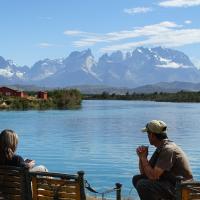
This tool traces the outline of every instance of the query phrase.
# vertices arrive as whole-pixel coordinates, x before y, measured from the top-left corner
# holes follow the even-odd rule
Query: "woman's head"
[[[5,164],[6,159],[7,160],[11,160],[16,150],[18,142],[18,138],[17,134],[12,130],[7,129],[3,130],[0,134],[0,162],[1,164]]]

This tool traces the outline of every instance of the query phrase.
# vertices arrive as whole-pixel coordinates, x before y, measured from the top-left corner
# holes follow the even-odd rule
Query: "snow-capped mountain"
[[[65,67],[64,63],[63,62],[64,59],[63,60],[62,58],[53,60],[47,59],[41,60],[35,63],[28,72],[26,78],[33,81],[37,81],[42,80],[49,77]]]
[[[92,84],[99,84],[99,81],[98,76],[92,69],[95,67],[96,63],[90,49],[80,52],[76,51],[71,53],[67,58],[63,60],[63,64],[65,67],[58,71],[53,75],[43,80],[41,83],[42,84],[46,86],[56,87],[60,87],[73,85]]]
[[[29,69],[27,66],[20,67],[15,64],[12,60],[5,60],[4,58],[0,56],[0,83],[2,84],[18,83],[22,83],[25,79],[25,77]]]
[[[182,52],[172,49],[159,47],[151,48],[138,47],[133,52],[129,52],[124,55],[121,51],[116,51],[109,55],[107,54],[103,55],[96,61],[90,49],[81,52],[77,51],[72,52],[68,57],[54,60],[46,59],[38,61],[30,68],[26,66],[22,67],[18,66],[11,61],[0,57],[0,84],[18,83],[29,83],[42,86],[51,87],[64,87],[72,85],[105,85],[125,87],[134,87],[146,84],[153,84],[159,82],[186,81],[193,82],[200,82],[200,71],[196,68],[187,55]]]

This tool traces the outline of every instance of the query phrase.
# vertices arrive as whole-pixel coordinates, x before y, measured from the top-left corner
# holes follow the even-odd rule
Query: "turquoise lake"
[[[84,170],[87,181],[96,189],[101,192],[111,188],[118,182],[123,185],[122,194],[125,197],[131,196],[137,198],[136,192],[134,189],[130,192],[132,185],[131,180],[133,175],[138,173],[138,159],[135,152],[136,147],[141,144],[148,145],[148,140],[145,134],[139,132],[147,122],[153,119],[160,119],[164,121],[168,124],[168,134],[169,138],[181,146],[187,154],[189,158],[195,179],[200,179],[200,163],[199,159],[200,151],[200,104],[192,103],[166,103],[135,101],[113,101],[91,100],[82,102],[82,108],[77,110],[70,110],[60,111],[56,110],[44,111],[0,111],[0,129],[2,130],[7,128],[15,130],[19,136],[19,144],[17,153],[24,157],[36,160],[37,165],[43,164],[51,171],[70,173],[74,173],[80,170]],[[154,146],[149,146],[150,154],[154,151]],[[106,195],[112,198],[113,193]]]

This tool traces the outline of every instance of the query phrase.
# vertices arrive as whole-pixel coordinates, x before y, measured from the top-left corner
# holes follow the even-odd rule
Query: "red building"
[[[37,95],[37,98],[47,100],[48,99],[48,95],[47,92],[41,91],[39,91]]]
[[[22,98],[26,96],[26,94],[22,91],[17,90],[9,88],[10,87],[0,87],[0,94],[6,96],[10,96],[21,97]]]

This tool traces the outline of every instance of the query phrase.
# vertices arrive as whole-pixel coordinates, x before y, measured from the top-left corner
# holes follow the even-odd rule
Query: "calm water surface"
[[[109,188],[112,188],[117,181],[123,184],[123,196],[128,196],[132,187],[131,180],[132,176],[138,172],[138,159],[135,152],[136,147],[141,144],[148,144],[147,136],[139,131],[150,119],[161,119],[168,124],[168,136],[183,148],[189,157],[195,178],[200,179],[200,163],[199,159],[200,151],[200,104],[190,103],[165,103],[134,101],[100,101],[83,101],[82,108],[78,110],[56,111],[23,111],[0,112],[0,126],[1,130],[7,128],[15,130],[18,134],[20,138],[18,153],[25,157],[31,158],[36,160],[37,164],[45,164],[50,171],[73,173],[79,170],[84,170],[86,174],[86,178],[91,185],[101,192]],[[137,197],[134,188],[129,196]],[[154,152],[154,147],[150,146],[150,153]]]

